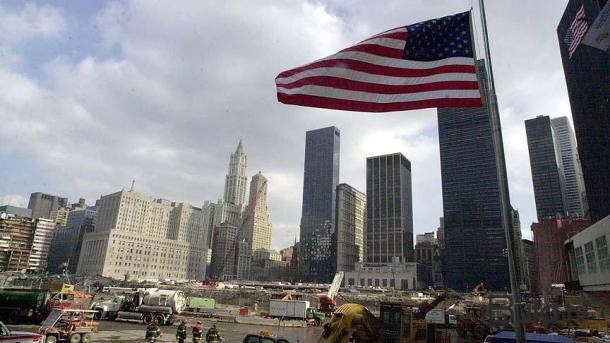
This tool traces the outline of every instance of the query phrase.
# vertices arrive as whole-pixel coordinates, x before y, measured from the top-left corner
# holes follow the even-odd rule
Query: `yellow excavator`
[[[330,323],[325,324],[323,333],[318,342],[323,343],[352,343],[377,342],[400,343],[422,343],[427,341],[427,325],[425,317],[428,312],[446,298],[446,293],[435,299],[432,303],[422,303],[415,309],[399,303],[387,302],[380,303],[380,318],[375,317],[365,306],[357,304],[344,304],[337,308]]]

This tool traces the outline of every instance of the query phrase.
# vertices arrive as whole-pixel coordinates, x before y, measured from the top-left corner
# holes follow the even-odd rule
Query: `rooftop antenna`
[[[134,190],[135,183],[135,179],[133,180],[132,181],[130,191],[131,192],[135,191]]]

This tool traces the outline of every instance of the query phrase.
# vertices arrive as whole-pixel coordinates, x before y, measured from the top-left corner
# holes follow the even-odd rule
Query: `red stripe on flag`
[[[382,66],[360,61],[349,59],[330,59],[316,62],[280,73],[276,78],[281,78],[288,77],[306,70],[324,67],[346,68],[371,74],[399,77],[421,77],[447,73],[476,73],[474,65],[448,65],[425,69],[408,69],[393,67]]]
[[[386,47],[380,45],[374,44],[360,44],[355,46],[353,46],[342,50],[339,52],[355,51],[364,52],[372,54],[378,56],[391,58],[402,59],[403,55],[403,49],[397,49]]]
[[[361,42],[372,39],[381,38],[390,38],[404,40],[406,41],[408,34],[405,29],[405,31],[399,32],[385,33],[381,34],[368,38]]]
[[[423,84],[407,85],[389,85],[379,84],[350,80],[336,77],[324,76],[316,76],[303,78],[288,84],[277,84],[278,87],[290,89],[308,85],[315,85],[357,91],[382,94],[404,94],[440,90],[458,90],[462,89],[473,90],[479,88],[477,81],[450,81],[432,82]]]
[[[291,95],[282,93],[277,93],[278,99],[281,103],[312,107],[341,110],[365,112],[383,112],[421,109],[435,107],[439,108],[444,107],[481,107],[482,103],[480,98],[450,98],[388,103],[374,103],[340,99],[298,94]]]

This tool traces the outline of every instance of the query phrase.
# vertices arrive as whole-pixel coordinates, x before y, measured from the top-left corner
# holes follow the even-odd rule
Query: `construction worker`
[[[161,337],[161,331],[154,321],[147,325],[146,334],[145,338],[147,343],[154,343],[158,337]]]
[[[193,343],[198,343],[202,342],[203,336],[203,326],[201,322],[199,320],[196,325],[192,328],[193,339]]]
[[[215,342],[213,343],[222,342],[222,340],[215,324],[207,331],[206,338],[206,340],[208,343]]]
[[[183,343],[186,341],[187,337],[187,330],[186,321],[184,320],[183,319],[177,329],[176,336],[177,342],[182,343]]]

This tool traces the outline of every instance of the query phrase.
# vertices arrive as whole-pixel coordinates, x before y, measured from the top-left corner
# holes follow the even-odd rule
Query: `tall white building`
[[[247,164],[247,157],[243,149],[241,139],[235,152],[231,154],[228,173],[225,180],[224,198],[224,202],[240,206],[244,205],[246,192],[247,182],[246,170]]]
[[[267,205],[267,180],[260,172],[253,176],[250,184],[249,203],[244,213],[250,213],[244,224],[243,238],[250,244],[252,253],[260,248],[271,249],[272,226]]]
[[[174,279],[204,279],[207,254],[205,244],[206,231],[201,210],[186,203],[171,202],[163,199],[156,199],[131,191],[122,191],[101,197],[99,201],[97,221],[94,230],[85,234],[76,273],[83,275],[100,275],[119,279],[128,278],[153,280],[169,278]]]
[[[337,185],[336,196],[336,224],[335,237],[334,241],[336,258],[336,271],[353,271],[358,263],[364,262],[364,232],[366,225],[366,194],[345,183]]]
[[[551,119],[551,124],[553,131],[553,135],[559,168],[562,174],[563,188],[562,187],[564,206],[568,216],[577,217],[584,217],[588,211],[588,207],[585,188],[583,175],[577,150],[577,146],[575,136],[566,116]]]

